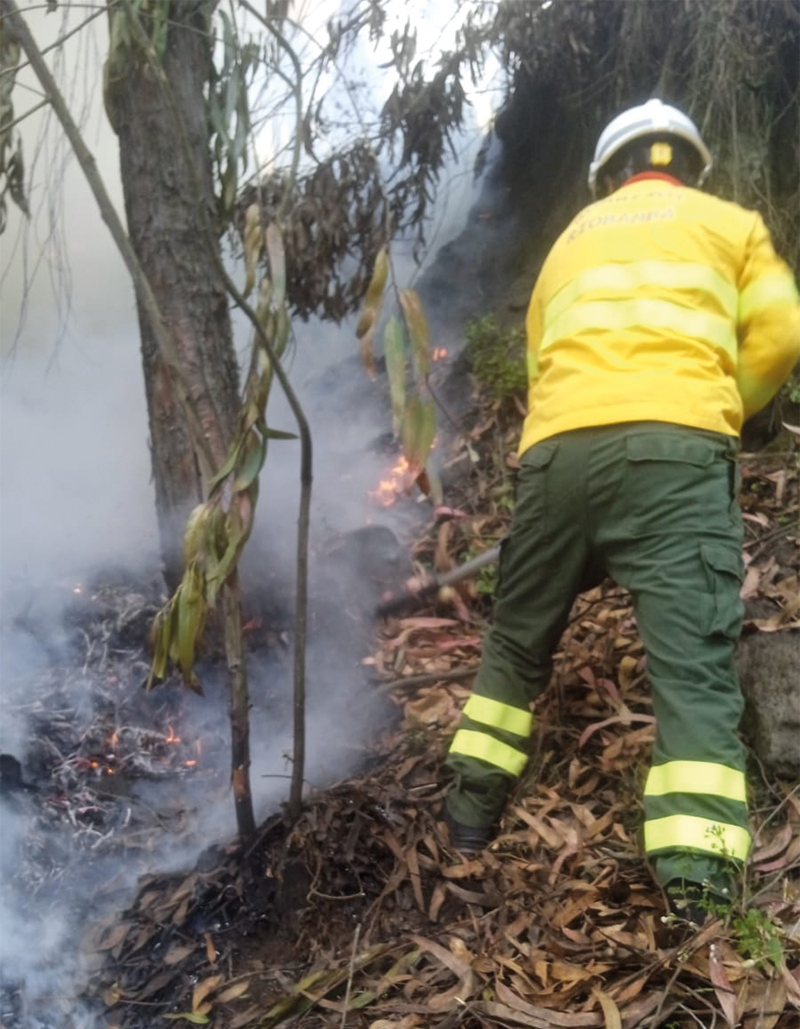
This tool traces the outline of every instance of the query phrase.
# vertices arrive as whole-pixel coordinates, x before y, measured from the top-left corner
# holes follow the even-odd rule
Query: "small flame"
[[[438,347],[433,349],[432,356],[432,360],[436,362],[440,361],[447,357],[448,353],[447,349],[442,347]]]
[[[410,467],[406,458],[402,455],[390,472],[388,478],[380,480],[376,490],[369,491],[368,495],[384,506],[391,506],[405,490],[407,477]]]
[[[164,740],[168,744],[178,744],[182,742],[181,737],[176,734],[175,733],[173,728],[170,724],[168,727],[168,733]]]
[[[194,759],[190,759],[185,762],[186,767],[193,767],[197,765],[197,761]]]

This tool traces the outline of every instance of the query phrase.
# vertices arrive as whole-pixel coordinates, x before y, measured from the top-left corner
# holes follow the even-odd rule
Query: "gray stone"
[[[745,735],[749,739],[766,770],[774,775],[794,781],[800,780],[800,634],[792,630],[771,633],[757,632],[744,636],[739,644],[738,663],[740,680],[746,703],[745,716],[741,725]]]

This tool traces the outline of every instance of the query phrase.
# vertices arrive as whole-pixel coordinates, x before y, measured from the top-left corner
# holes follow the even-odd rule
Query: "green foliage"
[[[700,907],[714,917],[724,920],[729,926],[732,940],[739,955],[756,967],[772,966],[777,969],[781,968],[784,958],[784,952],[781,927],[775,923],[763,909],[755,907],[744,908],[709,894],[700,903]]]
[[[235,208],[240,185],[240,175],[244,172],[247,162],[247,146],[251,131],[251,119],[247,88],[260,59],[259,47],[251,43],[242,45],[237,37],[235,27],[226,12],[221,10],[219,14],[222,31],[222,66],[213,70],[208,101],[211,146],[218,185],[218,211],[222,224],[227,224]]]
[[[751,907],[742,914],[733,918],[732,927],[738,952],[744,958],[751,961],[757,966],[770,965],[777,969],[781,968],[784,954],[780,927],[775,924],[766,912],[759,908]]]
[[[490,314],[467,325],[465,332],[467,339],[467,356],[477,380],[492,399],[503,400],[515,396],[524,396],[528,385],[525,355],[526,342],[524,329],[520,327],[505,329],[500,327],[494,316]]]
[[[258,495],[259,475],[266,459],[269,439],[295,439],[293,434],[273,429],[267,425],[265,412],[274,372],[266,349],[256,336],[237,432],[224,462],[210,483],[208,500],[196,507],[189,518],[184,536],[184,575],[174,594],[156,616],[153,628],[154,656],[147,688],[164,679],[171,664],[177,665],[186,685],[199,692],[200,688],[194,672],[197,644],[202,634],[208,613],[215,605],[221,587],[236,570],[240,556],[251,532]],[[289,322],[285,299],[285,264],[282,240],[278,225],[271,224],[264,233],[256,208],[253,217],[260,224],[251,231],[253,249],[267,248],[271,276],[260,283],[259,321],[278,358],[283,356],[289,341]]]

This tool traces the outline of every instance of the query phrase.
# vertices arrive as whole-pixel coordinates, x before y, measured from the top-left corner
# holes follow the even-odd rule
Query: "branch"
[[[179,395],[187,415],[187,421],[193,426],[196,446],[207,465],[209,474],[213,473],[214,461],[182,372],[177,348],[166,328],[156,299],[97,169],[96,161],[86,145],[78,127],[71,115],[62,94],[25,22],[13,0],[0,0],[0,13],[12,38],[22,47],[65,132],[97,203],[102,217],[107,226],[132,278],[137,296],[148,316],[161,353],[176,379]]]

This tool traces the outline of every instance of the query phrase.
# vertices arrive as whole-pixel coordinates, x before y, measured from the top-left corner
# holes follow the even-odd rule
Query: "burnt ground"
[[[699,931],[668,916],[640,853],[641,791],[654,730],[642,649],[627,596],[610,582],[579,598],[558,653],[551,687],[539,702],[531,765],[488,851],[466,863],[451,851],[442,822],[441,760],[479,659],[481,635],[490,612],[491,570],[447,599],[377,625],[362,665],[368,691],[389,706],[356,775],[310,793],[296,825],[277,812],[245,847],[197,827],[197,810],[233,805],[227,788],[224,686],[210,662],[203,677],[209,696],[194,709],[177,683],[148,695],[140,689],[148,666],[143,634],[159,598],[140,584],[95,585],[68,610],[63,647],[17,703],[31,725],[27,747],[0,767],[6,816],[25,822],[3,885],[45,920],[67,880],[83,882],[64,912],[64,947],[81,959],[63,996],[36,996],[23,977],[4,976],[0,1022],[5,1029],[209,1025],[221,1029],[283,1025],[368,1027],[487,1026],[789,1029],[800,1024],[800,798],[795,780],[775,778],[754,755],[750,775],[755,846],[740,900]],[[776,649],[791,648],[798,633],[798,442],[789,431],[766,453],[745,455],[742,503],[747,519],[749,634],[767,635]],[[513,477],[516,413],[481,407],[468,430],[452,442],[451,461],[463,468],[466,444],[479,459],[450,489],[451,517],[422,525],[408,546],[416,567],[445,568],[498,541],[508,523]],[[250,655],[281,660],[282,635],[252,623]],[[159,869],[157,847],[165,835],[195,848],[178,870]],[[144,868],[131,901],[130,878]]]

